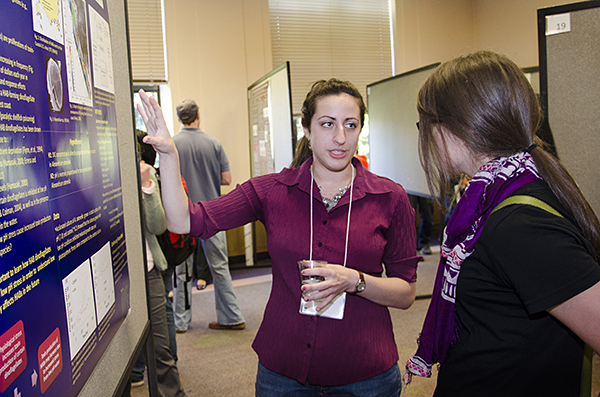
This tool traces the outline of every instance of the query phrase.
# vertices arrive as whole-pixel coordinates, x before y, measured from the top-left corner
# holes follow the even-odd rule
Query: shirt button
[[[321,247],[322,245],[322,244],[320,241],[317,245],[319,246],[317,247]]]
[[[326,219],[325,221],[324,219],[323,224],[326,225],[328,221]]]
[[[311,348],[311,344],[309,342],[307,345],[307,348]]]

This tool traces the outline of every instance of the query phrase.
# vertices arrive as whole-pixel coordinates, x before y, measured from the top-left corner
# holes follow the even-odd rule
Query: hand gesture
[[[145,188],[146,188],[150,187],[151,183],[150,175],[150,171],[152,167],[146,163],[142,160],[141,162],[140,160],[140,166],[141,186]]]
[[[167,155],[176,153],[176,148],[165,121],[162,110],[154,97],[149,97],[142,88],[139,93],[142,103],[136,106],[146,126],[148,135],[144,137],[143,141],[146,143],[151,144],[158,153]]]

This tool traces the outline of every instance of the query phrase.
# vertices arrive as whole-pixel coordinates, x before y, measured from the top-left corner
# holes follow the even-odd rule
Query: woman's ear
[[[310,141],[311,137],[310,129],[306,127],[302,126],[305,137],[306,136],[309,141]]]

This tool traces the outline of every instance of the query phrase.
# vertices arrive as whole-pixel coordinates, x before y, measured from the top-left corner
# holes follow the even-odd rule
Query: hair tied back
[[[537,143],[534,143],[532,144],[524,150],[528,153],[531,154],[531,151],[538,146]]]

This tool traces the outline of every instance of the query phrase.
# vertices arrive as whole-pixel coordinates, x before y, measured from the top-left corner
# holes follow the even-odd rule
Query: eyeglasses
[[[420,129],[420,123],[418,122],[416,122],[416,126],[419,131]],[[434,123],[440,124],[443,122],[440,120],[435,121]]]

